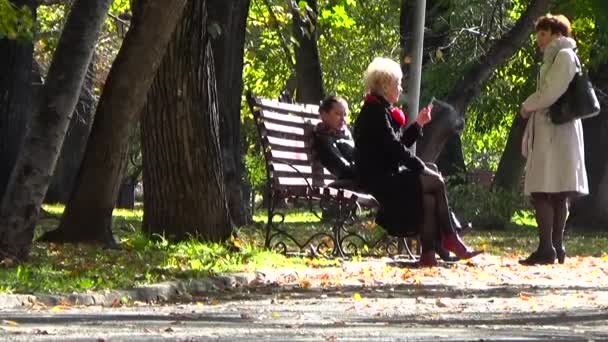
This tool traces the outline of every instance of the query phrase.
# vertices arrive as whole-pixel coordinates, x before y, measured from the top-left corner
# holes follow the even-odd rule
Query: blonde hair
[[[383,57],[376,57],[368,66],[365,72],[364,77],[365,84],[369,92],[385,96],[391,81],[396,80],[400,81],[403,75],[400,65],[391,59]]]

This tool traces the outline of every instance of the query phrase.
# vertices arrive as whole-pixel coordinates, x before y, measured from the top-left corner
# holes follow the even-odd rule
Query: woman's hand
[[[425,175],[433,177],[438,179],[443,182],[443,178],[441,174],[425,166],[422,173]]]
[[[417,119],[416,117],[416,122],[422,127],[432,120],[431,114],[433,106],[433,104],[432,103],[422,109],[421,110],[418,114]]]
[[[523,106],[522,105],[520,112],[521,117],[525,119],[528,119],[530,116],[532,112],[533,111],[529,111]]]

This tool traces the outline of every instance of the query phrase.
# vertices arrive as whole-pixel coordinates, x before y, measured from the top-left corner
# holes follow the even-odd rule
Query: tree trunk
[[[116,203],[116,208],[127,209],[135,209],[135,187],[138,182],[130,177],[124,177],[120,185],[117,202]]]
[[[95,2],[80,0],[75,2],[71,9],[48,72],[39,108],[34,113],[19,156],[10,178],[0,211],[0,228],[3,232],[0,242],[0,251],[21,261],[28,256],[32,240],[35,223],[62,145],[70,119],[76,105],[83,81],[103,22],[112,0],[99,0]]]
[[[43,239],[53,241],[87,241],[114,244],[111,227],[112,212],[116,201],[127,154],[130,129],[137,120],[146,100],[146,96],[165,51],[165,49],[187,0],[157,0],[155,1],[143,1],[134,8],[134,16],[121,48],[113,64],[105,84],[104,90],[98,104],[92,130],[75,184],[58,229],[44,235]]]
[[[502,155],[497,169],[492,187],[495,188],[500,188],[504,190],[512,190],[519,189],[520,187],[522,177],[525,167],[525,160],[521,153],[521,145],[525,128],[527,121],[525,120],[518,114],[515,118],[511,127],[506,145]]]
[[[290,0],[291,10],[293,17],[293,27],[294,37],[297,43],[295,47],[296,66],[297,88],[296,101],[306,103],[318,103],[324,98],[324,91],[319,53],[317,43],[318,29],[317,25],[318,9],[317,0],[304,0],[310,9],[304,14],[301,13],[297,3],[293,0]]]
[[[31,85],[32,81],[33,45],[32,41],[12,40],[5,37],[0,39],[0,198],[3,196],[18,155],[21,143],[25,134],[26,125],[32,109],[32,89]],[[10,2],[19,7],[26,5],[32,9],[32,13],[35,13],[35,0],[14,0]]]
[[[585,157],[590,193],[589,195],[574,200],[571,206],[571,211],[568,220],[568,226],[576,229],[589,230],[607,230],[608,224],[608,159],[605,154],[608,149],[608,99],[606,95],[608,91],[608,63],[603,63],[594,72],[590,73],[591,80],[600,93],[601,105],[601,113],[596,117],[583,120]]]
[[[236,225],[245,225],[251,220],[251,214],[247,211],[248,203],[244,197],[244,153],[242,145],[241,122],[241,117],[240,113],[243,88],[243,81],[244,47],[246,27],[246,23],[250,1],[246,0],[231,1],[219,0],[208,0],[209,21],[210,25],[218,25],[221,29],[220,35],[212,40],[217,82],[217,94],[224,94],[218,98],[218,104],[220,123],[220,135],[222,154],[224,166],[224,175],[228,204],[231,216]]]
[[[76,107],[70,121],[58,161],[55,167],[52,179],[45,197],[45,203],[67,203],[71,192],[83,157],[86,145],[91,129],[93,121],[95,99],[93,94],[94,64],[94,57],[89,65]]]
[[[212,241],[223,241],[231,235],[232,227],[226,197],[223,174],[217,94],[213,55],[207,21],[207,1],[190,0],[169,45],[165,56],[150,90],[141,121],[144,190],[144,211],[143,230],[150,235],[157,234],[179,241],[194,237]]]
[[[493,45],[487,53],[480,58],[478,62],[474,64],[455,85],[447,98],[447,102],[451,104],[463,119],[466,115],[466,111],[470,101],[478,95],[483,85],[498,66],[504,63],[518,50],[529,37],[534,28],[534,19],[547,12],[550,0],[533,0],[511,30]],[[418,146],[417,152],[423,160],[432,161],[436,159],[446,143],[458,131],[452,128],[458,126],[443,122],[443,118],[435,119],[424,128],[424,136]]]

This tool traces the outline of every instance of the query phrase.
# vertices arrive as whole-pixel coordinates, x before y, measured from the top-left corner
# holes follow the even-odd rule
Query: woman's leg
[[[557,194],[553,194],[551,199],[553,207],[554,215],[553,219],[552,240],[552,244],[556,251],[557,257],[559,263],[564,263],[565,257],[565,251],[563,245],[563,239],[567,216],[568,214],[568,193],[559,193]]]
[[[553,203],[550,194],[546,193],[532,193],[531,195],[533,205],[535,209],[536,219],[539,230],[539,245],[536,251],[532,253],[529,257],[523,260],[520,260],[520,263],[525,265],[544,264],[550,264],[555,262],[556,252],[553,246],[553,239],[552,237],[555,211],[554,213]]]
[[[437,263],[435,255],[435,245],[438,232],[436,222],[436,208],[435,197],[429,194],[423,194],[423,223],[419,232],[419,236],[421,247],[421,251],[420,266],[435,266]]]
[[[442,235],[446,235],[455,232],[450,219],[450,215],[447,197],[446,193],[445,184],[440,178],[433,176],[425,175],[421,175],[421,181],[423,196],[430,195],[434,197],[436,208],[436,218]]]
[[[428,175],[420,175],[423,196],[433,196],[435,204],[435,217],[441,233],[441,247],[456,254],[459,259],[468,259],[483,252],[484,251],[474,251],[468,248],[460,238],[456,232],[452,224],[447,198],[445,183],[440,177]]]
[[[544,251],[551,250],[553,247],[552,236],[554,220],[554,210],[550,195],[546,193],[532,193],[532,200],[536,215],[536,219],[539,229],[539,242],[538,251]]]

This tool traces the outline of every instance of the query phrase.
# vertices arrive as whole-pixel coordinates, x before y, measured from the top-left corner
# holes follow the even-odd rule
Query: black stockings
[[[553,248],[562,249],[563,237],[568,210],[567,207],[567,193],[532,193],[532,202],[536,212],[536,219],[539,229],[539,245],[538,250],[545,251],[549,250]]]
[[[444,182],[436,176],[420,175],[423,197],[423,202],[424,220],[420,235],[421,246],[423,252],[433,250],[438,236],[454,233],[451,223],[446,191]],[[436,230],[438,226],[440,231]]]

